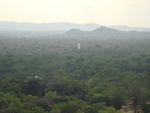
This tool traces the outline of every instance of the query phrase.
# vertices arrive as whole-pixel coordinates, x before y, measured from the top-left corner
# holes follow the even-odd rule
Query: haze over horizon
[[[64,1],[56,0],[55,1],[49,0],[6,0],[4,1],[0,0],[1,1],[0,8],[0,21],[24,22],[31,23],[45,23],[62,22],[77,23],[82,24],[89,23],[93,23],[105,26],[116,25],[124,25],[138,27],[146,27],[150,28],[150,12],[149,14],[150,8],[150,0],[131,0],[133,1],[127,0],[104,0],[106,1],[98,0],[62,0]]]

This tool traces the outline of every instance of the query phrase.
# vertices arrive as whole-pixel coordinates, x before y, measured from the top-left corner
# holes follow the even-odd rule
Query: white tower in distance
[[[77,46],[78,50],[80,50],[80,43],[78,43]]]

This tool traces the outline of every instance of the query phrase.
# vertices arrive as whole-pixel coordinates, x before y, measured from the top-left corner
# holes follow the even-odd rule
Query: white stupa
[[[78,50],[80,50],[80,43],[78,43],[77,46]]]

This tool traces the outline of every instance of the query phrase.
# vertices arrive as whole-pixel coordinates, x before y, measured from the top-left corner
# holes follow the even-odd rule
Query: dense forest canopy
[[[130,111],[134,111],[135,113],[139,110],[143,110],[145,113],[149,113],[150,109],[150,105],[148,104],[150,96],[150,39],[122,39],[110,40],[88,39],[65,38],[61,37],[53,38],[46,37],[42,38],[34,38],[36,37],[28,38],[25,37],[21,38],[11,38],[0,38],[0,113],[118,113]],[[79,42],[82,48],[78,51],[77,45]]]

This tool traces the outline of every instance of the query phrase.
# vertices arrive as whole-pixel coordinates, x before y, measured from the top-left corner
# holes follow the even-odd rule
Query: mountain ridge
[[[84,37],[85,38],[93,38],[108,39],[126,39],[141,38],[150,38],[150,32],[146,32],[130,31],[122,31],[111,28],[105,27],[106,26],[102,26],[94,30],[90,31],[82,31],[78,29],[72,29],[63,34],[63,36],[69,38],[73,37],[80,38]]]
[[[86,31],[90,31],[99,27],[101,25],[91,23],[83,24],[79,24],[66,22],[62,22],[46,23],[42,23],[38,24],[34,23],[26,23],[22,22],[24,23],[12,22],[0,21],[0,29],[6,29],[19,30],[23,31],[26,30],[30,31],[28,30],[34,30],[39,31],[37,30],[50,31],[67,31],[73,28],[74,28],[78,29],[76,28]]]
[[[35,23],[21,22],[16,22],[4,21],[0,21],[0,28],[1,32],[3,30],[17,30],[26,31],[24,30],[28,31],[32,30],[33,31],[67,31],[74,28],[77,29],[79,29],[83,31],[90,31],[94,30],[98,28],[103,25],[101,25],[92,23],[80,24],[76,23],[62,22],[45,23],[41,23],[39,24]],[[145,32],[150,32],[150,28],[138,27],[133,27],[122,25],[116,25],[112,26],[107,26],[105,27],[111,28],[122,31],[132,31],[136,30],[134,31]]]

